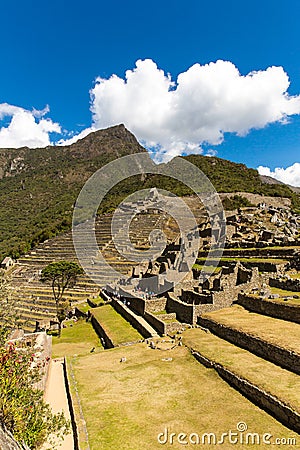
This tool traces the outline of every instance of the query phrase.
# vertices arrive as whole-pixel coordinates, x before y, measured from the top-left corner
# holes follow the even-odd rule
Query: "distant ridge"
[[[272,177],[264,175],[260,175],[260,178],[263,183],[270,184],[277,184],[286,185],[286,184]],[[290,186],[292,185],[287,185],[290,189],[297,193],[300,193],[300,187]]]

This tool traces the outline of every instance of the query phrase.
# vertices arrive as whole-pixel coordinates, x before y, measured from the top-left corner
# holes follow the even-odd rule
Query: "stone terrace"
[[[37,320],[41,327],[50,325],[50,321],[56,321],[55,305],[53,299],[51,287],[40,282],[40,276],[42,269],[52,262],[63,260],[78,262],[73,244],[72,233],[68,232],[52,239],[45,241],[28,254],[18,260],[12,273],[12,286],[14,290],[14,296],[18,302],[18,308],[25,331],[34,331]],[[103,215],[96,221],[95,232],[99,248],[106,261],[116,270],[125,276],[136,263],[126,258],[126,250],[122,256],[117,251],[111,238],[111,215]],[[86,301],[89,298],[98,297],[101,287],[112,281],[112,277],[107,274],[107,270],[98,260],[90,261],[90,266],[97,274],[97,284],[86,275],[80,277],[74,288],[66,290],[66,297],[74,304]],[[130,236],[134,245],[139,248],[147,248],[149,244],[147,238],[152,229],[168,225],[168,218],[163,214],[139,216],[130,231]],[[82,248],[83,252],[87,251],[83,236]]]

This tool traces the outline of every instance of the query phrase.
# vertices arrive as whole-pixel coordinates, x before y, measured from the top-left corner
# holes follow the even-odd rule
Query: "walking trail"
[[[67,420],[70,420],[70,415],[64,379],[63,366],[63,358],[57,359],[51,361],[47,383],[45,391],[45,401],[50,404],[53,413],[57,413],[63,411]],[[74,450],[73,432],[65,436],[63,441],[57,444],[61,443],[58,450]],[[49,444],[45,444],[42,448],[42,450],[50,449]]]

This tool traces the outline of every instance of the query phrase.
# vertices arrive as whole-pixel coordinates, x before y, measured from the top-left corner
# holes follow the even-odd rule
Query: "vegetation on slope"
[[[6,255],[17,257],[27,252],[38,243],[69,229],[71,225],[73,207],[77,197],[86,180],[99,168],[116,158],[130,154],[145,151],[135,138],[122,124],[106,130],[102,130],[92,133],[85,138],[67,147],[48,147],[41,149],[0,149],[0,258]],[[262,182],[257,171],[246,166],[217,158],[198,155],[192,155],[183,158],[199,167],[207,175],[218,192],[247,192],[291,198],[294,209],[300,210],[300,196],[284,184],[268,184]],[[170,191],[179,196],[190,195],[191,191],[184,184],[166,176],[149,175],[132,177],[115,186],[102,203],[100,212],[112,211],[125,197],[138,190],[156,186]]]

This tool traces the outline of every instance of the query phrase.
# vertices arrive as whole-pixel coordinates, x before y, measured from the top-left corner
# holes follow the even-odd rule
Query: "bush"
[[[34,356],[28,349],[17,349],[12,343],[7,346],[0,349],[0,421],[14,436],[17,441],[26,443],[32,449],[37,449],[46,441],[49,435],[54,434],[61,438],[69,431],[69,424],[66,420],[63,413],[52,414],[50,406],[43,401],[43,391],[34,388],[34,384],[41,379],[40,367],[34,369],[31,367]]]

